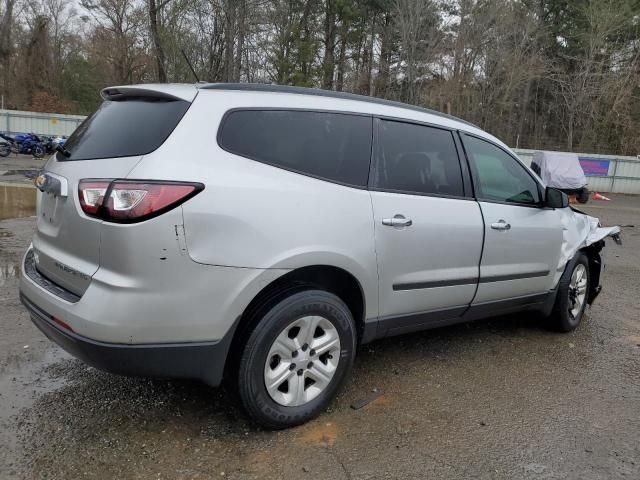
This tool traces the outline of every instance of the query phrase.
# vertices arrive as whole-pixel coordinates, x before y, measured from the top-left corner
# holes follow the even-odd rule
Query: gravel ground
[[[232,478],[423,479],[427,478],[564,479],[640,478],[640,237],[640,197],[612,195],[612,202],[590,203],[584,208],[607,224],[637,225],[623,229],[624,247],[608,243],[605,289],[576,333],[558,334],[546,331],[535,317],[513,316],[451,327],[376,342],[361,349],[351,380],[333,406],[318,419],[302,427],[276,433],[255,429],[225,392],[192,382],[118,377],[95,370],[68,356],[36,330],[18,301],[16,274],[34,225],[33,218],[0,221],[0,467],[0,479],[151,478],[199,479]],[[375,389],[382,395],[359,411],[349,406]]]

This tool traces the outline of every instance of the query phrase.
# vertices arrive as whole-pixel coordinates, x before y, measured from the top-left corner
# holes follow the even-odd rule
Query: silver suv
[[[265,85],[208,84],[204,85],[146,85],[106,88],[102,106],[84,122],[48,162],[38,179],[37,230],[24,259],[19,295],[36,325],[52,340],[90,365],[119,374],[197,378],[215,386],[231,380],[251,418],[269,428],[283,428],[305,422],[325,409],[351,369],[357,347],[374,339],[507,313],[529,310],[542,312],[559,331],[573,330],[599,291],[603,237],[616,231],[598,228],[597,220],[568,208],[566,195],[546,187],[502,142],[469,123],[436,112],[388,101],[332,92]]]

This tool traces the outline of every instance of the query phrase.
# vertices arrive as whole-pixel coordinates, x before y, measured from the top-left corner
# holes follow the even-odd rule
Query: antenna
[[[197,74],[196,73],[184,50],[184,49],[181,48],[180,50],[193,75],[198,83],[200,82],[200,81]]]

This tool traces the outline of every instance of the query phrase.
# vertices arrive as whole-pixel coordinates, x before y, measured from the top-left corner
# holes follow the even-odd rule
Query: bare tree
[[[165,55],[161,39],[159,23],[159,17],[162,10],[171,0],[163,0],[158,3],[156,0],[148,0],[148,7],[150,32],[154,47],[157,70],[157,78],[160,83],[167,83],[167,76],[165,66]]]

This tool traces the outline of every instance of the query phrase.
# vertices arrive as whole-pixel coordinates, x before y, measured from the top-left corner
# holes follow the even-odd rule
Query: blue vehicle
[[[36,134],[19,134],[14,137],[9,135],[0,133],[0,137],[5,141],[0,144],[0,156],[6,157],[12,152],[18,154],[32,155],[37,158],[40,158],[44,156],[46,152],[46,148],[43,141]]]

